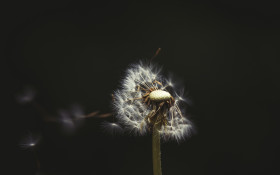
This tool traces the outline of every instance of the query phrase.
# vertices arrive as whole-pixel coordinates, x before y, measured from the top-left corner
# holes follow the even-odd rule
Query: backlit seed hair
[[[35,135],[36,134],[31,134],[29,131],[28,135],[27,135],[21,139],[19,146],[23,149],[31,149],[36,147],[40,141],[41,140],[41,136],[37,134]]]
[[[192,128],[192,124],[185,116],[181,107],[181,103],[184,99],[176,90],[172,81],[160,75],[160,69],[150,63],[146,64],[139,62],[139,63],[131,65],[127,70],[124,78],[121,83],[121,88],[115,91],[113,103],[116,114],[116,118],[119,124],[132,133],[141,135],[151,131],[155,125],[159,126],[159,133],[164,140],[172,139],[178,141],[190,135]]]

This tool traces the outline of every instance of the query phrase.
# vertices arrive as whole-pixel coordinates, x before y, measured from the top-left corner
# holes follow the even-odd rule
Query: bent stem
[[[161,158],[160,143],[160,139],[159,128],[160,128],[159,124],[155,124],[153,128],[152,138],[153,142],[152,140],[153,159],[153,171],[154,175],[162,175],[161,164]]]

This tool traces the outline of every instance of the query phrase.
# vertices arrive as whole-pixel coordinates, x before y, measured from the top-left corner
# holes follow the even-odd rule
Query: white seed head
[[[169,92],[162,90],[154,90],[156,91],[152,91],[149,95],[149,98],[153,101],[157,101],[157,102],[161,101],[165,101],[170,99],[171,98],[171,94]]]
[[[133,65],[127,70],[124,78],[121,83],[121,88],[115,91],[114,94],[115,100],[113,101],[114,109],[116,113],[116,117],[119,125],[123,127],[125,130],[135,134],[141,135],[149,132],[148,122],[145,119],[152,111],[151,107],[144,103],[142,97],[147,93],[140,88],[149,89],[154,89],[149,95],[150,101],[166,101],[173,97],[174,97],[174,105],[168,109],[168,113],[166,118],[167,122],[166,125],[162,126],[160,131],[161,137],[165,140],[173,139],[178,141],[183,139],[187,136],[189,136],[192,130],[192,125],[190,121],[184,116],[184,113],[181,107],[181,100],[177,96],[178,93],[174,86],[174,84],[171,80],[164,77],[160,75],[160,71],[154,66],[150,64],[149,65],[145,65],[141,62]],[[153,83],[156,81],[161,83]]]

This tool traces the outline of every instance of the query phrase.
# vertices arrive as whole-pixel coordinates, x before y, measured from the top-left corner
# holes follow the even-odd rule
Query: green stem
[[[161,160],[160,143],[160,137],[159,130],[158,132],[159,127],[156,123],[153,128],[152,141],[153,139],[152,143],[153,157],[153,169],[154,175],[162,175],[161,166]]]

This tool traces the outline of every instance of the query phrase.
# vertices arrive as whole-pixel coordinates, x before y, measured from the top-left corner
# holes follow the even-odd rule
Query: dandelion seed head
[[[185,101],[182,91],[175,90],[174,84],[171,79],[167,79],[160,74],[160,69],[151,64],[145,64],[141,62],[131,65],[127,70],[124,79],[122,80],[120,89],[116,90],[114,94],[115,99],[113,103],[114,108],[119,125],[123,126],[127,132],[137,135],[142,135],[151,131],[151,126],[158,120],[155,116],[161,115],[160,123],[161,121],[162,126],[159,132],[164,140],[168,140],[171,139],[179,141],[189,136],[192,130],[192,124],[186,117],[183,112],[183,107],[179,106],[179,101]]]

